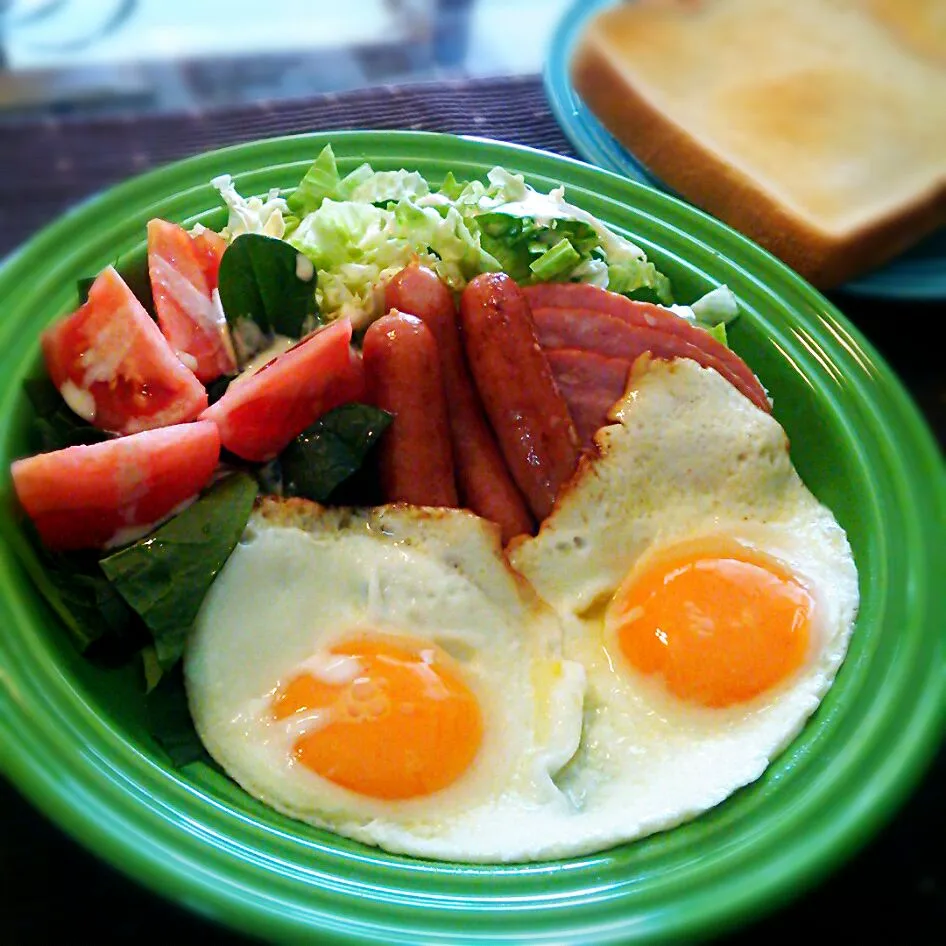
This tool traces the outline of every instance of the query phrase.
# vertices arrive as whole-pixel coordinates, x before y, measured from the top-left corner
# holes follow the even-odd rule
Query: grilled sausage
[[[419,317],[435,336],[440,356],[444,389],[446,395],[456,478],[460,499],[468,509],[500,525],[503,544],[515,536],[533,531],[533,522],[526,503],[510,475],[493,433],[486,420],[466,363],[458,329],[456,307],[452,293],[433,271],[417,264],[411,264],[392,278],[385,288],[385,306]]]
[[[537,519],[542,520],[549,514],[560,486],[573,474],[580,456],[576,430],[537,338],[527,300],[514,280],[502,273],[485,273],[470,280],[461,297],[461,325],[470,370],[507,465]]]
[[[362,349],[365,375],[372,404],[395,415],[379,446],[380,478],[385,501],[432,506],[458,506],[446,404],[436,341],[429,329],[418,318],[393,311],[374,322],[365,333]]]

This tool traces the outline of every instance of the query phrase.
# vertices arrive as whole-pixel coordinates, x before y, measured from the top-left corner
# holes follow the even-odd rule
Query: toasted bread
[[[946,2],[942,0],[639,0],[610,7],[592,18],[581,35],[570,65],[573,86],[595,116],[637,159],[672,190],[756,240],[820,288],[830,288],[888,260],[946,222]]]

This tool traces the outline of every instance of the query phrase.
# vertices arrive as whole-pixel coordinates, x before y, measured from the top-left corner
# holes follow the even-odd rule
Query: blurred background
[[[500,75],[534,74],[541,71],[546,42],[570,0],[328,0],[267,0],[266,4],[223,0],[0,0],[0,122],[32,115],[98,115],[130,110],[149,113],[233,105],[250,101],[283,100],[383,83]]]

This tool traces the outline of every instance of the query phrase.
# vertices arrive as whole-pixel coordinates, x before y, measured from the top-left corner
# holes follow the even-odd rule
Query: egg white
[[[287,815],[390,850],[448,859],[499,861],[530,858],[535,838],[521,814],[569,807],[551,777],[576,750],[580,734],[584,671],[560,660],[561,628],[553,614],[506,564],[495,527],[464,511],[390,506],[370,510],[328,509],[303,501],[266,499],[254,513],[244,537],[217,578],[199,614],[185,653],[185,679],[194,724],[209,753],[251,794]],[[331,783],[294,760],[292,747],[299,721],[272,719],[272,697],[279,687],[308,666],[324,674],[346,674],[346,667],[327,653],[333,643],[367,630],[434,643],[451,655],[478,699],[484,718],[484,739],[471,767],[456,782],[428,796],[395,801],[370,798]]]
[[[585,667],[588,684],[580,750],[555,780],[578,811],[582,834],[571,850],[586,849],[589,837],[603,844],[629,840],[692,818],[758,777],[801,729],[829,688],[845,655],[858,608],[857,572],[847,539],[831,512],[809,492],[792,466],[786,434],[774,418],[758,409],[715,372],[686,359],[670,362],[641,360],[632,374],[627,394],[612,410],[613,423],[596,434],[598,456],[585,459],[537,536],[514,542],[509,559],[560,616],[564,627],[563,655]],[[680,700],[665,689],[660,679],[644,675],[629,666],[603,622],[607,604],[633,565],[677,543],[722,535],[782,561],[814,598],[810,651],[797,673],[751,701],[723,708],[709,708]]]
[[[713,371],[689,361],[651,362],[642,358],[632,372],[628,391],[596,438],[599,455],[584,459],[537,536],[514,541],[504,556],[495,527],[464,511],[390,506],[369,510],[327,509],[306,501],[265,499],[204,603],[185,653],[185,674],[194,725],[209,751],[250,794],[292,817],[395,852],[465,862],[525,861],[590,853],[679,824],[715,805],[760,775],[816,710],[844,658],[858,608],[857,572],[844,531],[804,485],[792,465],[784,430]],[[606,605],[631,569],[669,546],[710,536],[724,536],[780,560],[806,587],[814,600],[810,649],[800,670],[749,702],[716,709],[685,702],[628,665],[604,623]],[[345,673],[325,655],[333,643],[365,628],[435,643],[454,658],[484,711],[484,741],[470,769],[452,785],[425,797],[393,802],[369,798],[332,784],[292,760],[293,727],[272,719],[271,698],[281,684],[309,665],[324,673]]]

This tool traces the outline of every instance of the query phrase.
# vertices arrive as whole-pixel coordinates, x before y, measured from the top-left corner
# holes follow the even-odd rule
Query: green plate
[[[39,234],[0,270],[0,439],[5,507],[0,515],[0,767],[36,806],[80,841],[144,884],[210,917],[269,939],[400,943],[480,941],[641,942],[716,934],[793,897],[855,851],[890,815],[917,781],[943,736],[946,601],[941,586],[946,569],[946,478],[940,453],[911,399],[871,345],[821,295],[748,240],[674,198],[608,172],[536,151],[487,141],[417,133],[337,132],[262,141],[205,154],[132,180],[85,204]],[[862,606],[849,654],[832,690],[802,733],[758,781],[687,825],[592,856],[535,865],[490,867],[428,862],[385,854],[278,816],[200,762],[175,771],[146,732],[137,673],[100,670],[75,654],[62,627],[37,594],[20,559],[24,544],[13,516],[8,464],[25,450],[27,409],[20,393],[21,380],[38,365],[38,332],[76,304],[75,282],[129,251],[141,251],[147,219],[156,215],[186,223],[223,220],[210,178],[231,172],[244,195],[294,185],[322,146],[330,140],[343,169],[368,159],[377,169],[414,168],[435,181],[451,168],[459,177],[483,175],[494,163],[519,170],[539,189],[565,183],[569,199],[631,236],[672,279],[679,299],[687,301],[723,281],[737,293],[744,311],[730,338],[769,389],[801,475],[847,529],[860,571]]]

